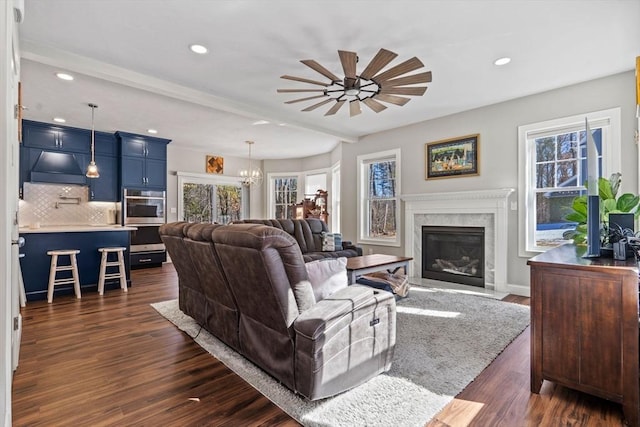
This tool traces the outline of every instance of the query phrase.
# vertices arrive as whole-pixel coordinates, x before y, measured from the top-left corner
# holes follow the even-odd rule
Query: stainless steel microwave
[[[164,224],[166,221],[166,198],[165,191],[138,190],[130,189],[124,189],[123,216],[124,225]]]

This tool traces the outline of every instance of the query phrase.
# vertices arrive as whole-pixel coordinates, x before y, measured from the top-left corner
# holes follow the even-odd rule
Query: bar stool
[[[98,289],[99,295],[103,295],[104,291],[104,284],[106,279],[114,279],[118,278],[120,282],[120,286],[126,293],[128,290],[126,280],[126,273],[123,254],[126,249],[125,247],[104,247],[97,250],[102,253],[101,260],[98,285]],[[117,253],[117,261],[109,261],[108,258],[109,253]],[[107,267],[118,267],[118,272],[107,273]]]
[[[52,256],[51,261],[47,298],[49,304],[53,299],[54,288],[56,285],[73,284],[75,293],[77,299],[81,298],[79,278],[76,255],[81,251],[73,249],[71,250],[52,250],[47,252],[48,255]],[[58,256],[69,256],[71,264],[58,266]],[[56,278],[58,271],[71,271],[72,275],[71,277],[63,278]]]

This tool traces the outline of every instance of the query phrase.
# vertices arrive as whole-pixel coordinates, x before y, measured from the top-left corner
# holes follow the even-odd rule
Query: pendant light
[[[244,141],[249,147],[249,168],[245,170],[241,170],[239,173],[243,185],[256,187],[261,185],[263,180],[263,172],[259,167],[253,168],[252,158],[251,153],[251,148],[255,141]]]
[[[87,104],[92,110],[91,146],[91,160],[87,168],[86,177],[91,178],[99,178],[99,174],[97,166],[95,162],[95,139],[94,118],[94,114],[95,108],[98,108],[98,106],[92,103]]]

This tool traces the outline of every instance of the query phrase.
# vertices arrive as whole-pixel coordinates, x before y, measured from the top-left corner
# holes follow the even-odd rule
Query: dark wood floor
[[[160,268],[137,270],[132,273],[133,286],[126,295],[119,290],[108,290],[103,297],[87,292],[79,302],[71,296],[55,297],[53,304],[32,301],[23,309],[24,325],[20,362],[13,384],[13,426],[20,426],[265,426],[298,424],[158,314],[149,304],[177,297],[177,278],[171,264]],[[545,382],[540,396],[529,393],[529,332],[528,328],[472,383],[428,425],[433,426],[614,426],[622,424],[621,406]],[[508,297],[514,302],[528,304],[528,298]]]

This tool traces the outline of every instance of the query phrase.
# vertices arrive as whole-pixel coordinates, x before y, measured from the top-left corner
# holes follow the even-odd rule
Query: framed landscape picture
[[[425,145],[425,179],[431,179],[475,175],[479,175],[479,134],[460,137],[427,143]]]

